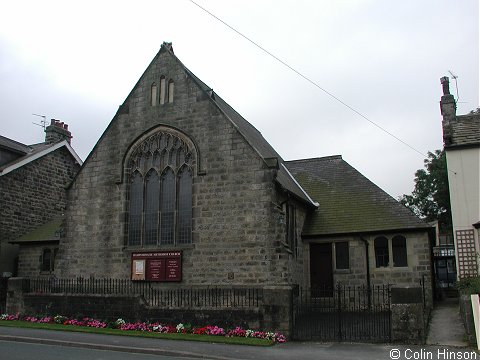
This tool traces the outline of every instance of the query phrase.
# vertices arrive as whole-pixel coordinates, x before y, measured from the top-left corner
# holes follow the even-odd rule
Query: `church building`
[[[171,43],[164,43],[121,106],[67,190],[68,200],[65,223],[56,261],[55,275],[60,278],[118,278],[152,282],[157,286],[172,287],[229,285],[314,287],[339,283],[351,285],[386,284],[417,285],[422,279],[430,281],[431,264],[429,238],[429,226],[354,169],[339,156],[292,161],[285,161],[255,128],[208,86],[199,79],[175,56]]]

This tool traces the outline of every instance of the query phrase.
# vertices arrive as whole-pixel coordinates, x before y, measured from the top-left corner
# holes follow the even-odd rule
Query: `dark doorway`
[[[322,244],[312,243],[310,246],[310,284],[312,289],[326,289],[329,297],[333,295],[333,282],[332,259],[332,243],[326,243]]]

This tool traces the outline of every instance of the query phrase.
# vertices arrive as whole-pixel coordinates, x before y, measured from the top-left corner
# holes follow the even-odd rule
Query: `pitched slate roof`
[[[0,135],[0,147],[15,152],[22,154],[26,154],[32,151],[32,148],[29,146],[18,142],[8,138]]]
[[[40,143],[28,146],[30,151],[24,155],[0,167],[0,177],[27,164],[56,150],[64,146],[67,147],[66,148],[79,164],[82,165],[82,161],[75,151],[68,142],[65,140],[57,143],[51,144]]]
[[[452,148],[460,146],[469,146],[473,145],[480,146],[480,114],[469,114],[465,115],[456,116],[456,119],[450,123],[451,131],[451,144],[444,146],[447,148]]]
[[[60,237],[60,233],[62,228],[63,219],[55,219],[37,228],[15,240],[9,243],[16,244],[22,244],[42,242],[48,242],[59,241]]]
[[[339,156],[331,156],[329,157],[290,161],[285,162],[286,166],[312,198],[319,203],[319,207],[307,217],[303,232],[303,236],[315,236],[360,233],[368,233],[399,230],[425,229],[430,226],[421,220],[405,207],[369,180],[345,161]]]
[[[190,71],[174,54],[170,44],[163,43],[161,51],[165,49],[176,59],[190,77],[207,95],[211,100],[224,114],[231,122],[244,138],[263,159],[266,163],[271,165],[275,164],[278,168],[276,182],[283,188],[301,200],[315,208],[318,204],[313,201],[307,193],[288,171],[286,167],[282,165],[284,161],[281,157],[256,128],[244,118],[207,85]]]

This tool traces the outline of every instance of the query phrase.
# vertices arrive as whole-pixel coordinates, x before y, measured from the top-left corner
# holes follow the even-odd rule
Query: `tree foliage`
[[[447,168],[445,151],[436,150],[433,153],[428,151],[428,158],[424,160],[424,169],[417,170],[415,174],[415,186],[411,195],[404,195],[400,198],[400,202],[412,210],[416,215],[429,222],[438,220],[441,233],[446,233],[451,232],[452,226]]]

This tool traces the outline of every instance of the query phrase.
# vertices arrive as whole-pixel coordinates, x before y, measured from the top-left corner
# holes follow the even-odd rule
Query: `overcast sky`
[[[382,131],[260,50],[187,0],[167,1],[3,1],[0,16],[0,134],[26,144],[44,141],[43,129],[31,123],[41,121],[33,113],[65,121],[74,136],[72,145],[82,159],[86,158],[117,110],[157,52],[164,41],[173,42],[174,52],[189,69],[213,89],[259,130],[285,160],[318,157],[341,154],[345,160],[394,197],[413,191],[414,172],[423,166],[424,157]],[[479,0],[347,0],[279,1],[255,0],[231,1],[195,0],[201,5],[359,112],[424,154],[443,147],[439,101],[442,94],[439,78],[452,72],[458,77],[458,115],[479,107]],[[451,89],[456,96],[455,84],[452,80]]]

